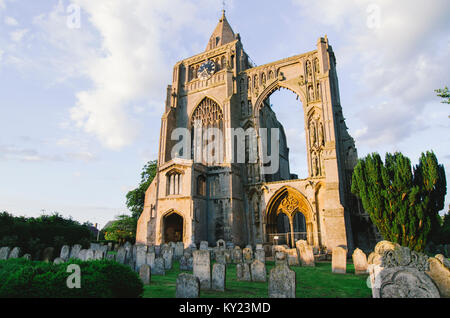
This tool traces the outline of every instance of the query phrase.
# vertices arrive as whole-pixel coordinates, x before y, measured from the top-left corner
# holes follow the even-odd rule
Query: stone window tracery
[[[180,172],[176,171],[172,171],[172,172],[167,173],[166,177],[167,179],[167,183],[166,181],[167,186],[166,193],[168,195],[178,195],[181,193],[182,183],[182,175]]]

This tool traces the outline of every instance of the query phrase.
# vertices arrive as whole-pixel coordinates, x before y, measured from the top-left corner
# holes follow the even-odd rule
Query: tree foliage
[[[103,230],[104,231],[105,239],[111,241],[115,241],[120,243],[124,243],[126,241],[132,241],[135,239],[137,223],[136,217],[125,215],[118,216],[116,221],[115,221],[108,227]]]
[[[421,155],[419,162],[412,170],[410,159],[399,153],[392,154],[386,153],[385,164],[378,154],[374,153],[359,160],[353,171],[351,191],[361,199],[364,208],[369,214],[372,220],[384,238],[419,251],[423,250],[432,233],[438,233],[440,225],[438,212],[443,209],[446,190],[446,179],[443,165],[439,164],[433,152],[426,152]]]
[[[144,208],[145,193],[148,188],[156,175],[157,169],[157,161],[156,160],[150,161],[143,167],[141,174],[141,179],[140,183],[137,188],[128,192],[126,196],[126,204],[129,210],[131,211],[134,218],[138,219]]]
[[[437,96],[442,98],[443,99],[442,103],[450,104],[450,92],[447,86],[445,86],[444,89],[436,89],[435,91],[437,94]]]

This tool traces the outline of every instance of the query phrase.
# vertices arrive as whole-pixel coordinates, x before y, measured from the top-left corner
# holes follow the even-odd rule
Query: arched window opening
[[[175,172],[171,172],[166,175],[166,185],[167,183],[166,194],[169,195],[178,195],[181,193],[182,185],[182,174],[179,172],[173,171]]]

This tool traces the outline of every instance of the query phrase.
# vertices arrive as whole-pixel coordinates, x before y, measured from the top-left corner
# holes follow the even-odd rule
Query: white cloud
[[[21,42],[24,37],[29,31],[28,29],[20,29],[18,30],[13,31],[10,33],[10,37],[13,42]]]
[[[312,20],[316,24],[324,25],[333,32],[339,34],[339,39],[330,39],[331,45],[336,44],[334,48],[341,71],[351,73],[354,80],[355,96],[351,96],[353,105],[343,104],[344,110],[350,106],[361,109],[357,114],[363,128],[359,128],[357,139],[375,145],[402,140],[426,127],[421,118],[425,104],[435,99],[434,89],[447,85],[450,63],[449,57],[450,49],[450,22],[447,17],[450,10],[450,2],[443,0],[434,1],[432,5],[425,1],[395,1],[383,0],[377,1],[335,0],[310,2],[294,0],[301,8],[303,16]],[[372,28],[369,20],[379,17],[379,24]]]
[[[12,17],[7,16],[6,18],[5,16],[4,22],[6,25],[11,26],[18,26],[19,24],[16,19],[15,19]]]

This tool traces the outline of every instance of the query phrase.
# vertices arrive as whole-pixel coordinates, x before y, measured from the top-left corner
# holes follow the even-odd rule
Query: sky
[[[0,211],[5,210],[15,215],[35,216],[56,212],[81,222],[99,223],[100,228],[119,214],[129,214],[125,202],[125,194],[138,185],[142,168],[146,162],[157,158],[160,122],[164,106],[165,88],[171,81],[173,64],[203,51],[221,15],[222,0],[39,0],[0,0]],[[341,103],[349,132],[355,140],[359,158],[375,151],[381,153],[400,151],[416,165],[422,151],[433,150],[450,180],[450,107],[437,97],[434,90],[449,85],[450,55],[450,2],[446,0],[422,1],[360,0],[281,0],[227,0],[225,6],[227,18],[235,32],[240,34],[244,48],[256,64],[260,65],[316,49],[317,40],[326,35],[336,55]],[[291,92],[281,91],[270,97],[279,121],[284,125],[291,157],[291,171],[306,177],[306,157],[302,107]],[[445,212],[450,204],[450,195],[446,195]]]

